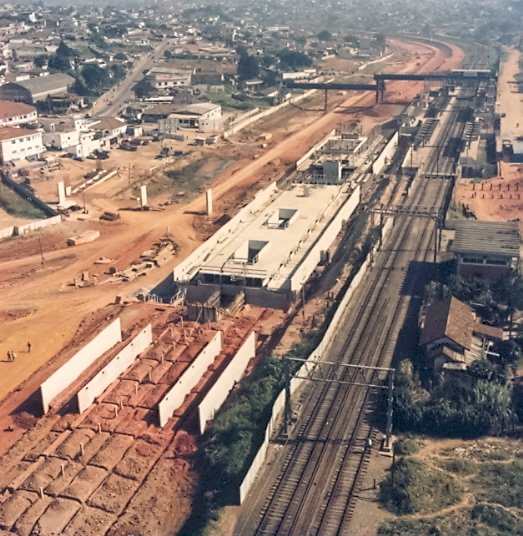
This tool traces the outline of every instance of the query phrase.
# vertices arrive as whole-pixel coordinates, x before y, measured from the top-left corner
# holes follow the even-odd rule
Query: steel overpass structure
[[[373,76],[375,84],[357,83],[331,82],[303,82],[291,80],[283,81],[282,87],[288,89],[321,90],[325,91],[325,110],[327,107],[327,91],[374,91],[376,96],[376,103],[383,102],[384,95],[386,90],[386,83],[389,81],[424,81],[431,82],[440,81],[449,84],[458,84],[468,82],[489,81],[497,76],[492,70],[463,69],[458,70],[423,73],[378,73]]]

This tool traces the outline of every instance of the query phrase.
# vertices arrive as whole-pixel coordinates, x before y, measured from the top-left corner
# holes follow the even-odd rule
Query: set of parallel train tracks
[[[350,382],[374,384],[380,381],[375,370],[345,368],[340,379],[347,383],[313,383],[304,390],[301,414],[261,487],[260,495],[266,497],[265,501],[257,500],[236,530],[237,535],[274,535],[325,536],[350,534],[349,525],[358,493],[364,477],[371,452],[369,439],[375,439],[377,434],[372,415],[379,399],[375,389],[355,385]],[[421,300],[423,288],[415,289],[428,276],[423,265],[428,259],[436,230],[430,220],[417,220],[404,216],[396,216],[396,221],[385,247],[377,257],[366,281],[358,288],[344,314],[342,324],[346,329],[336,337],[329,351],[328,361],[378,367],[390,367],[397,338],[412,299]],[[443,156],[432,150],[421,175],[415,179],[411,195],[402,202],[405,207],[424,206],[443,207],[449,181],[435,178],[435,170],[442,171],[441,176],[452,173],[459,153],[453,145],[455,138],[460,136],[464,123],[458,121],[463,105],[459,100],[448,111],[448,116],[436,140],[437,146],[444,148]],[[410,261],[417,261],[413,266],[409,268]]]

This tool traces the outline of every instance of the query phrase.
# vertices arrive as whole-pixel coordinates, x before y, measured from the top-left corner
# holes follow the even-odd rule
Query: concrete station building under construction
[[[327,252],[343,227],[360,203],[360,187],[351,178],[351,173],[344,172],[342,178],[341,167],[337,166],[334,173],[326,167],[323,180],[319,180],[318,169],[311,173],[311,168],[297,173],[292,182],[282,190],[275,183],[259,192],[255,199],[174,270],[174,282],[185,295],[187,304],[197,304],[201,307],[212,305],[213,310],[227,302],[238,300],[242,303],[285,309],[295,300],[318,264],[327,259]],[[352,143],[351,148],[360,144]],[[215,318],[215,312],[209,318]]]

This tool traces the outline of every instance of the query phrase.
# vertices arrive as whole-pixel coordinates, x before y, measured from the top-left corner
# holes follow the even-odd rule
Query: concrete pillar
[[[142,208],[146,207],[148,202],[147,197],[147,189],[146,185],[142,185],[140,189],[140,200],[141,206]]]
[[[206,211],[208,216],[211,216],[213,211],[212,201],[212,189],[208,189],[210,190],[206,190]]]
[[[58,204],[61,205],[65,205],[66,197],[64,181],[60,181],[57,186],[58,192]]]

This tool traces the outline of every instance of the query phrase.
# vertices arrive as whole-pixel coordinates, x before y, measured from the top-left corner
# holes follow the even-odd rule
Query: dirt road
[[[30,248],[32,255],[24,261],[15,263],[8,261],[0,263],[0,286],[3,312],[22,310],[30,313],[0,324],[0,400],[51,359],[74,335],[82,319],[113,301],[116,295],[127,296],[143,287],[151,287],[170,273],[173,267],[199,245],[203,237],[195,228],[194,223],[202,218],[193,215],[204,208],[204,197],[200,196],[188,205],[169,208],[163,212],[125,212],[120,224],[102,226],[102,237],[95,242],[73,249],[59,249],[48,257],[56,263],[41,267],[36,249],[37,236],[0,244],[0,257],[15,246],[21,252]],[[400,102],[409,100],[424,87],[421,83],[396,82],[389,85],[386,97],[389,103],[374,106],[374,95],[367,93],[352,94],[339,106],[313,121],[234,173],[223,173],[214,187],[215,208],[217,215],[226,207],[233,207],[246,202],[246,191],[267,182],[267,176],[280,176],[319,139],[335,127],[359,114],[365,129],[381,122],[402,109]],[[102,285],[80,289],[67,285],[84,270],[101,271],[94,263],[101,256],[111,259],[119,269],[126,267],[168,230],[172,233],[179,247],[178,258],[145,276],[126,284]],[[462,52],[454,46],[450,55],[447,48],[407,41],[394,40],[391,45],[404,49],[412,58],[401,67],[405,70],[425,70],[450,69],[458,66],[463,56]],[[6,350],[15,350],[20,355],[15,363],[6,362]],[[28,339],[34,344],[31,354],[25,354]],[[97,228],[98,222],[83,222],[87,228]],[[52,363],[46,373],[54,369]]]

